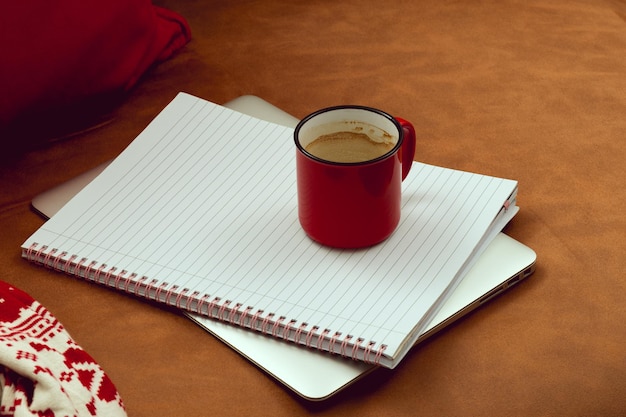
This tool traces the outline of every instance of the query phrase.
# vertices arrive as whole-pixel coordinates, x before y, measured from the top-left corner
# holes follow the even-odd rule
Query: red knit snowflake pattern
[[[0,280],[0,384],[1,388],[0,409],[0,416],[24,415],[41,417],[78,416],[126,416],[122,400],[113,383],[92,357],[74,342],[64,328],[49,311],[25,293]]]

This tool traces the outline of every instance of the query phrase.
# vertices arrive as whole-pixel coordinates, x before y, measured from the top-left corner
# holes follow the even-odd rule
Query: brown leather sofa
[[[220,1],[162,0],[155,2],[186,16],[194,39],[172,59],[153,68],[102,126],[21,152],[0,165],[0,278],[28,292],[57,316],[71,334],[100,364],[116,385],[131,416],[287,415],[415,415],[614,416],[626,414],[626,191],[626,2],[618,0],[444,2],[440,1]],[[220,103],[245,94],[257,95],[299,118],[320,107],[347,103],[372,105],[414,122],[418,132],[418,161],[519,180],[520,213],[504,231],[538,253],[537,270],[531,278],[413,350],[395,371],[379,370],[323,403],[312,403],[299,399],[246,360],[176,312],[31,265],[20,257],[20,244],[44,222],[30,207],[32,197],[118,154],[180,90]]]

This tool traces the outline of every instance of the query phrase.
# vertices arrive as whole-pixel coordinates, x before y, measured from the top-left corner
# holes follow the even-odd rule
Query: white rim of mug
[[[404,133],[401,124],[392,116],[381,110],[367,106],[355,105],[339,105],[320,109],[304,117],[297,125],[294,131],[294,142],[299,151],[309,158],[322,163],[326,164],[342,166],[354,166],[367,165],[381,161],[386,159],[396,152],[402,145]],[[398,130],[398,139],[393,148],[384,154],[376,158],[357,162],[338,162],[325,159],[316,156],[308,152],[301,144],[298,138],[301,128],[310,120],[321,114],[334,111],[347,109],[362,110],[372,112],[384,117],[392,123]]]

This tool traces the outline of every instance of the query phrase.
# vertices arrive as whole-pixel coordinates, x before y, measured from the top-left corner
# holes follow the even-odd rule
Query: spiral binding
[[[47,246],[33,243],[23,253],[26,259],[47,268],[113,288],[138,297],[161,302],[197,314],[263,333],[267,335],[319,350],[324,350],[334,354],[371,364],[379,365],[387,345],[382,344],[376,347],[377,343],[373,341],[365,343],[365,339],[358,337],[352,344],[353,335],[347,335],[327,329],[320,331],[320,327],[303,322],[298,325],[298,321],[284,316],[277,317],[273,312],[266,313],[260,309],[254,312],[254,307],[237,303],[231,307],[232,300],[225,300],[195,291],[189,294],[189,289],[163,282],[123,270],[118,272],[118,268],[83,258],[77,261],[78,255],[71,255],[66,259],[69,254]]]

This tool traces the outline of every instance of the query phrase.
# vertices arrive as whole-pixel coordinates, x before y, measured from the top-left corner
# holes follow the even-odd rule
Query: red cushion
[[[85,102],[97,106],[98,101],[117,96],[129,90],[152,64],[167,59],[190,40],[190,30],[184,18],[174,12],[152,5],[150,0],[108,0],[104,1],[86,0],[30,0],[5,2],[0,13],[0,43],[3,53],[0,65],[0,133],[7,127],[46,113],[74,106],[79,107]]]

